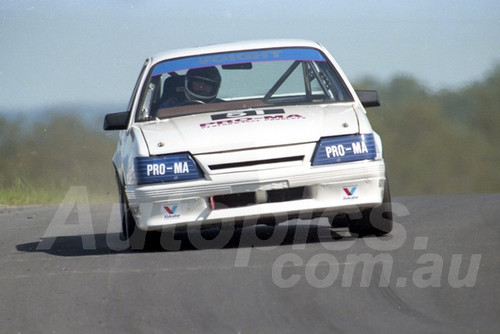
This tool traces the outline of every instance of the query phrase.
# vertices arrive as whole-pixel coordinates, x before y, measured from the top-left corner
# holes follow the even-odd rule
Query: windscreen
[[[234,110],[274,105],[351,102],[353,99],[341,78],[334,68],[318,50],[310,48],[281,48],[211,54],[175,59],[162,62],[153,67],[142,95],[140,112],[136,116],[137,121],[167,118],[211,111]]]

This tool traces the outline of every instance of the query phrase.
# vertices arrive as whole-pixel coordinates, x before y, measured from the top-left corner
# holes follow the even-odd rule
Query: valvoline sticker
[[[355,200],[359,198],[359,193],[358,186],[356,185],[352,186],[348,186],[342,187],[341,195],[343,200]]]
[[[163,207],[164,219],[169,219],[180,218],[180,214],[178,211],[179,206],[176,204],[164,204]]]

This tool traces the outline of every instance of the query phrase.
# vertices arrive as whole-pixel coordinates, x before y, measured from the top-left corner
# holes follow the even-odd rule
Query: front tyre
[[[136,228],[136,223],[129,206],[125,193],[124,187],[119,184],[120,209],[121,213],[122,227],[122,234],[124,239],[129,241],[130,248],[133,250],[140,250],[144,249],[145,245],[146,237],[146,232]]]
[[[387,234],[391,232],[393,227],[393,218],[390,193],[388,179],[385,180],[383,201],[381,205],[375,207],[362,210],[360,219],[350,219],[348,223],[349,230],[352,236],[361,237],[368,235],[374,235],[379,236]]]

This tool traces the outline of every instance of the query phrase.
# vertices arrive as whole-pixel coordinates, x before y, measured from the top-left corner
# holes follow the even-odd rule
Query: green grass
[[[57,203],[61,201],[64,197],[64,193],[41,189],[29,189],[18,187],[12,187],[10,188],[1,189],[0,194],[0,205],[15,206],[19,205],[34,204],[48,204]]]
[[[0,189],[0,206],[10,206],[33,205],[41,205],[60,204],[70,189],[39,189],[23,187],[10,187]],[[95,191],[87,189],[87,197],[89,203],[118,203],[118,197],[114,189],[109,191]]]

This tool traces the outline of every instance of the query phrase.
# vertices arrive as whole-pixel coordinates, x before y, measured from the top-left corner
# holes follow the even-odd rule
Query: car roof
[[[209,54],[234,51],[239,51],[259,49],[277,48],[296,47],[307,47],[311,48],[322,49],[321,45],[315,42],[307,40],[291,39],[270,39],[266,40],[262,40],[242,41],[229,43],[209,45],[190,48],[170,50],[156,54],[152,58],[152,64],[165,60],[205,54]]]

